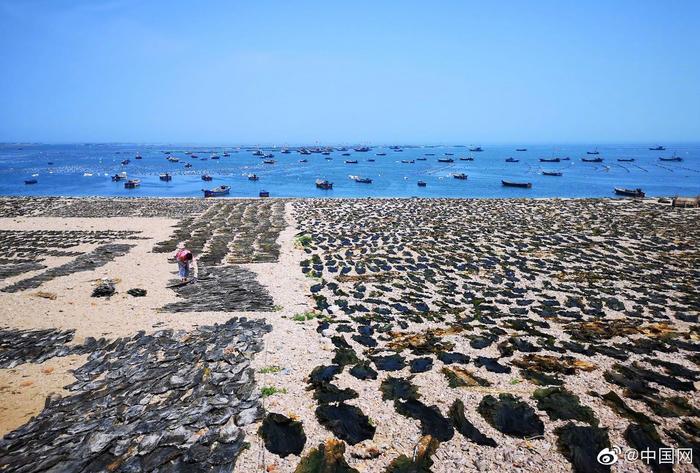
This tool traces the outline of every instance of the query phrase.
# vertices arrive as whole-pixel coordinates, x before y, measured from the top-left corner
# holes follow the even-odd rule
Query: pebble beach
[[[664,199],[458,199],[429,198],[343,199],[257,199],[2,197],[0,205],[0,397],[0,472],[144,471],[291,472],[512,472],[695,471],[700,468],[700,208],[674,208]],[[668,448],[690,450],[693,458],[670,465],[657,458],[627,460],[623,452]],[[180,286],[173,254],[183,245],[195,253],[196,280]],[[601,450],[617,448],[622,453],[613,467],[597,461]]]

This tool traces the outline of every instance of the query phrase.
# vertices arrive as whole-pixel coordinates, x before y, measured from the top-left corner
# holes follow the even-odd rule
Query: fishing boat
[[[645,193],[640,188],[634,189],[619,188],[615,188],[614,190],[615,194],[625,196],[633,197],[637,198],[641,198],[645,197]]]
[[[426,187],[427,183],[425,181],[419,180],[417,183],[418,186],[421,187]]]
[[[363,183],[370,184],[372,183],[372,179],[371,178],[356,176],[350,176],[350,180],[351,179],[358,183]]]
[[[259,193],[259,197],[263,198],[268,197],[270,196],[269,192],[264,190],[261,190]]]
[[[428,159],[424,157],[420,157],[415,159],[418,161],[425,161]]]
[[[520,148],[516,149],[516,152],[523,152],[527,151],[527,148]]]
[[[252,153],[254,157],[255,156],[264,156],[264,154],[261,150],[257,150]]]
[[[127,189],[132,189],[136,188],[140,186],[140,180],[138,179],[130,179],[125,182],[124,187]]]
[[[469,151],[472,152],[482,152],[483,150],[480,146],[476,146],[478,147],[469,148]]]
[[[516,182],[512,181],[502,180],[502,185],[506,187],[530,188],[532,187],[532,183],[528,182]]]
[[[141,160],[142,158],[143,157],[139,154],[141,153],[136,153],[135,158],[137,160]]]
[[[667,149],[663,146],[657,146],[655,147],[649,147],[648,149],[652,151],[664,151]]]
[[[453,163],[454,161],[454,159],[450,158],[438,158],[437,160],[438,162],[449,163]]]
[[[230,186],[224,185],[222,185],[212,189],[202,189],[203,193],[204,193],[204,197],[215,197],[219,196],[228,195],[230,190]]]
[[[433,156],[436,154],[432,153],[427,153],[424,155],[429,156]]]
[[[263,155],[263,158],[267,158],[269,159],[274,157],[274,154],[270,153],[268,153]]]
[[[310,155],[311,153],[311,152],[304,148],[302,148],[298,150],[299,154],[306,155]]]
[[[560,159],[563,161],[568,161],[571,159],[568,157],[564,157]]]
[[[196,159],[199,157],[198,155],[193,153],[193,154],[190,155],[191,158]]]
[[[121,164],[124,165],[128,165],[130,162],[130,160],[128,159],[121,161]]]
[[[212,181],[213,177],[207,174],[203,174],[201,177],[202,180],[205,181]]]
[[[38,182],[38,180],[34,178],[32,178],[24,180],[25,185],[30,185],[39,183]]]
[[[369,162],[375,162],[375,159],[369,158],[371,159],[366,160]]]
[[[345,160],[345,163],[348,164],[358,164],[358,160]]]
[[[191,168],[192,166],[192,164],[191,163],[187,163],[183,166],[186,168]]]
[[[52,162],[48,162],[47,165],[51,166],[55,163]]]
[[[125,172],[120,172],[111,177],[112,181],[117,181],[126,180],[127,178],[127,173]]]
[[[246,177],[248,177],[248,180],[253,181],[258,181],[259,179],[259,177],[255,174],[250,174]]]
[[[454,179],[465,180],[469,177],[466,174],[462,173],[456,173],[458,174],[453,174]]]
[[[461,159],[459,160],[466,161],[474,161],[474,158],[470,156],[466,157],[459,158]]]
[[[212,154],[210,157],[210,159],[214,160],[218,160],[221,158],[216,154]]]
[[[671,157],[667,158],[659,157],[660,162],[661,161],[670,162],[680,162],[684,160],[680,157],[675,155],[675,154]]]
[[[306,163],[309,161],[306,159],[303,159],[299,160],[299,163]]]
[[[586,162],[594,163],[598,163],[603,162],[603,158],[597,157],[595,158],[590,158],[592,159],[586,158],[582,158],[581,161]]]
[[[455,154],[451,153],[444,153],[445,156],[452,156]]]
[[[342,153],[342,156],[349,156],[352,154],[350,153]]]
[[[509,159],[508,157],[505,161],[509,163],[515,163],[520,161],[517,159],[515,159],[511,157]]]
[[[291,152],[290,150],[285,148],[286,149],[282,149],[281,152],[283,154],[290,154]]]
[[[171,156],[169,156],[166,158],[169,162],[174,163],[175,163],[179,162],[179,158]]]
[[[276,161],[273,159],[266,159],[262,161],[264,162],[262,163],[267,164],[275,164]]]
[[[401,164],[402,163],[410,164],[415,163],[415,160],[401,160]]]
[[[636,160],[633,158],[618,158],[617,161],[620,162],[633,162]]]
[[[327,156],[331,154],[329,151],[325,151],[320,154]]]
[[[159,175],[159,179],[162,181],[171,181],[173,176],[168,173],[162,173],[160,174]]]
[[[386,156],[386,153],[376,153],[376,156]]]
[[[542,171],[542,175],[547,176],[562,176],[563,174],[562,172],[558,171]]]
[[[370,148],[366,146],[363,146],[359,147],[353,149],[357,152],[366,152],[370,151]]]
[[[230,153],[226,152],[224,152],[223,155],[223,157],[230,157]]]
[[[597,147],[594,151],[587,151],[587,154],[590,155],[598,155],[600,154],[598,150],[597,151]]]
[[[332,189],[333,185],[333,183],[326,180],[318,179],[315,183],[316,187],[320,189],[329,190],[327,189]]]
[[[557,157],[558,158],[540,158],[539,161],[542,162],[560,162],[561,160],[561,159]]]

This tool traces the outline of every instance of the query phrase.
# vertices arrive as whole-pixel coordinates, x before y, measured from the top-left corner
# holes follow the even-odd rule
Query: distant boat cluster
[[[181,163],[181,158],[174,154],[182,152],[192,160],[219,160],[223,157],[228,158],[237,153],[248,152],[253,156],[260,158],[261,164],[272,165],[277,163],[274,152],[259,148],[239,148],[220,152],[214,151],[180,151],[162,150],[167,162],[173,164]],[[282,155],[298,154],[302,158],[297,161],[302,164],[309,162],[308,156],[317,154],[324,156],[326,160],[333,160],[332,154],[336,152],[349,159],[344,159],[344,165],[359,165],[360,160],[352,157],[352,153],[370,153],[374,148],[365,145],[352,147],[320,147],[276,148],[272,150]],[[417,161],[426,161],[432,157],[440,164],[450,164],[455,163],[454,153],[445,152],[435,158],[435,153],[426,153],[422,156],[398,161],[403,164],[413,164]],[[120,171],[111,176],[113,182],[123,182],[124,188],[133,190],[141,186],[141,179],[129,178],[126,171]],[[229,195],[232,186],[222,184],[216,187],[201,190],[205,197],[213,197]],[[580,161],[586,163],[603,163],[604,159],[596,148],[586,152]],[[528,189],[533,187],[532,182],[507,179],[501,179],[501,186]],[[633,197],[644,197],[645,193],[640,189],[614,188],[614,194]],[[459,161],[471,162],[475,160],[471,153],[479,153],[485,150],[480,146],[471,146],[467,148],[470,154],[465,156],[458,156]],[[538,157],[539,163],[559,163],[572,160],[567,156]],[[320,178],[315,181],[315,187],[322,190],[333,190],[333,182]],[[372,177],[356,175],[349,175],[350,179],[359,184],[370,184],[374,182]],[[539,173],[544,176],[561,177],[565,174],[560,170],[539,169]],[[159,181],[170,182],[175,178],[170,171],[158,173]],[[659,162],[680,162],[684,159],[674,154],[669,157],[658,157]],[[468,175],[464,173],[452,173],[452,178],[459,180],[468,180]],[[386,148],[393,153],[400,153],[404,151],[403,147],[394,145]],[[33,177],[24,180],[26,185],[34,185],[39,183],[38,178]],[[254,173],[249,173],[246,178],[250,181],[259,181],[261,177]],[[202,181],[209,182],[213,180],[212,175],[205,173],[200,176]],[[511,156],[504,159],[506,163],[519,163],[520,159]],[[378,150],[374,155],[382,158],[388,156],[388,152]],[[131,158],[119,161],[123,169],[131,163]],[[664,146],[647,147],[651,151],[666,151]],[[617,158],[618,162],[634,162],[635,158]],[[419,179],[416,183],[418,187],[426,187],[428,182]],[[132,158],[140,161],[145,159],[138,151]],[[267,197],[271,194],[265,190],[260,190],[259,197]],[[514,148],[519,153],[527,152],[528,148]],[[191,162],[184,162],[184,168],[192,168]],[[375,157],[363,160],[371,163],[376,162]],[[208,155],[201,158],[199,152]],[[92,176],[90,172],[84,176]],[[50,166],[55,163],[47,162]]]

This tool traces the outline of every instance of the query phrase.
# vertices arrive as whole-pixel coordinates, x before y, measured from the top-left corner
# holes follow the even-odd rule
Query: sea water
[[[406,146],[397,151],[386,146],[376,146],[367,152],[356,152],[350,147],[345,151],[333,150],[328,157],[320,153],[301,155],[293,147],[290,154],[282,154],[279,148],[262,147],[263,152],[273,154],[274,164],[263,164],[263,158],[252,155],[256,147],[232,146],[107,144],[1,144],[0,149],[0,195],[202,197],[202,189],[228,184],[231,197],[256,197],[261,190],[267,190],[272,197],[560,197],[613,197],[615,187],[640,188],[649,196],[700,195],[700,144],[666,144],[667,151],[652,151],[647,149],[654,144],[637,144],[598,146],[599,155],[587,155],[596,145],[527,145],[527,151],[516,151],[519,145],[482,146],[483,152],[470,152],[467,146]],[[110,176],[123,171],[132,179],[141,179],[141,186],[135,189],[124,189],[124,182],[113,182]],[[501,179],[533,183],[530,189],[502,187]],[[333,190],[322,190],[315,187],[316,178],[333,181]],[[682,162],[663,162],[659,157],[669,157],[675,154],[683,158]],[[371,177],[372,184],[357,183],[350,176]],[[558,163],[540,162],[540,158],[570,157]],[[563,172],[561,177],[541,175],[542,170]],[[160,181],[159,173],[169,172],[173,177],[169,182]],[[598,156],[604,159],[602,163],[582,162]],[[467,174],[469,179],[459,180],[452,176],[457,173]],[[212,182],[201,181],[202,173],[213,176]],[[247,176],[252,173],[259,175],[259,181],[250,181]],[[168,155],[180,158],[178,163],[168,162]],[[453,158],[453,163],[438,162],[438,158]],[[39,181],[28,186],[24,181],[33,177]],[[618,158],[634,158],[635,162],[618,162]],[[520,161],[516,163],[505,162],[510,156]],[[217,153],[221,159],[211,160],[211,153]],[[357,160],[358,164],[346,164],[345,160]],[[427,182],[425,187],[417,186],[419,180]],[[198,158],[191,158],[187,151],[194,153]],[[473,161],[459,160],[471,156]],[[129,165],[120,164],[128,158]]]

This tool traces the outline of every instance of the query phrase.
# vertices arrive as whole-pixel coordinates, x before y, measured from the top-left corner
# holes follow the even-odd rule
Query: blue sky
[[[696,1],[436,1],[252,1],[0,0],[0,141],[82,142],[86,141],[280,144],[317,143],[595,143],[700,141],[700,3]]]

